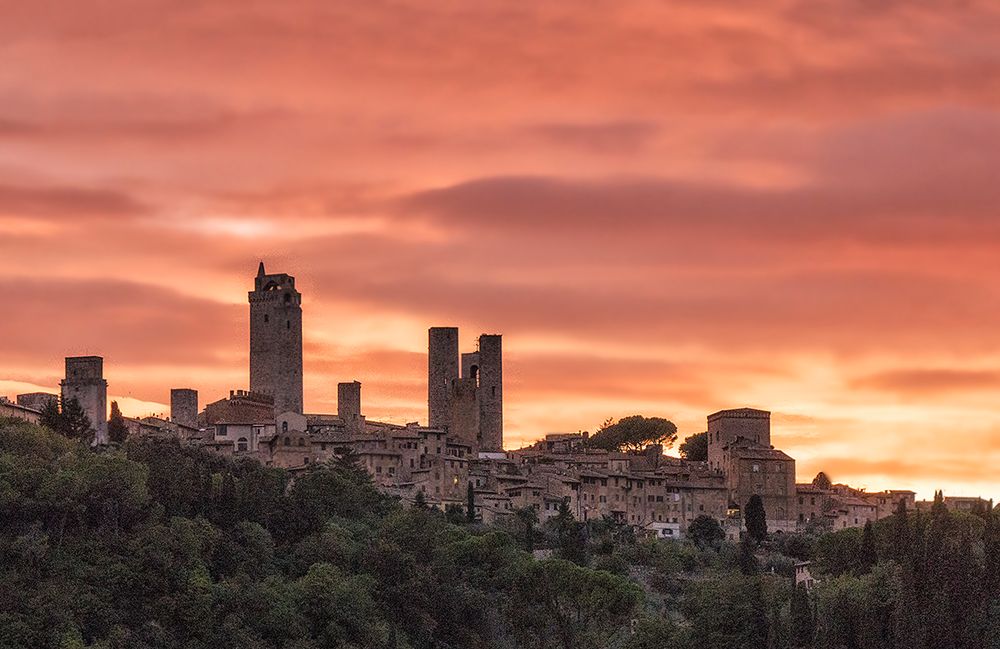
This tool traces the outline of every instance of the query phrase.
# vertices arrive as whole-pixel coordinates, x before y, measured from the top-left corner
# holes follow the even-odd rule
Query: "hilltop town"
[[[762,499],[769,531],[798,532],[813,526],[836,530],[858,527],[888,517],[900,507],[911,509],[929,506],[904,489],[872,493],[819,479],[809,483],[797,483],[795,460],[772,443],[770,412],[748,408],[727,409],[707,416],[707,457],[694,460],[668,456],[660,444],[629,452],[594,448],[587,433],[551,434],[529,446],[514,450],[504,450],[502,336],[481,334],[475,351],[460,353],[457,327],[432,327],[428,335],[428,423],[400,425],[366,419],[363,413],[360,382],[339,382],[337,413],[306,413],[303,406],[302,297],[291,274],[267,273],[262,262],[248,296],[250,308],[250,355],[249,390],[238,389],[200,408],[198,391],[185,387],[170,390],[170,417],[124,418],[130,437],[173,438],[227,457],[256,459],[264,465],[283,468],[294,474],[349,453],[366,469],[379,489],[409,503],[420,500],[440,509],[467,504],[471,488],[477,516],[489,524],[530,506],[544,522],[566,505],[578,520],[611,518],[651,537],[681,539],[699,515],[718,520],[729,538],[737,539],[744,528],[742,510],[754,494]],[[60,394],[34,393],[17,395],[14,401],[0,397],[0,416],[38,422],[46,405],[76,399],[90,421],[96,445],[108,444],[107,384],[101,356],[67,357]],[[955,510],[970,510],[993,505],[978,498],[946,497],[945,504]]]

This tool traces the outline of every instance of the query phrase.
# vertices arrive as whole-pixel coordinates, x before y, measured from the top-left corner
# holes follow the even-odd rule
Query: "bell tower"
[[[295,277],[283,273],[267,274],[261,261],[255,281],[254,290],[248,293],[250,308],[250,391],[271,395],[275,402],[275,413],[293,412],[302,414],[303,406],[302,320],[301,294],[295,289]]]

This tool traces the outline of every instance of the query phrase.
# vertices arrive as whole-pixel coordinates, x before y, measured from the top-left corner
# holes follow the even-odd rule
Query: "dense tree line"
[[[8,649],[63,648],[308,649],[334,647],[434,648],[691,649],[870,648],[971,649],[1000,647],[1000,525],[996,512],[949,514],[940,503],[931,513],[902,512],[865,529],[815,535],[780,535],[758,528],[741,543],[729,541],[716,521],[706,517],[692,525],[691,542],[639,539],[632,528],[608,519],[578,522],[566,506],[542,523],[532,508],[518,511],[494,528],[475,518],[475,491],[468,489],[466,506],[440,513],[421,501],[411,508],[378,493],[349,456],[296,476],[252,462],[234,462],[168,441],[127,440],[119,447],[94,452],[82,442],[31,424],[0,420],[0,646]],[[810,592],[793,587],[794,563],[809,559],[820,584]]]

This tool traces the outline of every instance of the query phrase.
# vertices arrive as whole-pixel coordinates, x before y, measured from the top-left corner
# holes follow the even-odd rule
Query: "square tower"
[[[103,358],[98,356],[84,356],[80,357],[65,357],[65,378],[60,384],[63,403],[75,398],[86,414],[94,431],[93,444],[99,445],[108,443],[107,418],[107,382],[103,377]]]
[[[718,411],[708,416],[708,459],[710,470],[725,470],[724,447],[740,438],[761,446],[770,447],[770,412],[749,408]]]
[[[457,327],[431,327],[428,333],[428,419],[430,428],[446,429],[451,421],[451,398],[452,382],[459,378],[459,332]]]
[[[267,274],[261,261],[255,281],[254,290],[248,293],[250,308],[250,392],[273,396],[275,412],[280,413],[288,412],[303,413],[302,319],[301,294],[295,289],[295,277],[285,274]]]
[[[502,361],[502,336],[494,334],[484,334],[479,337],[476,360],[478,365],[478,397],[480,417],[479,430],[480,449],[484,451],[503,451],[503,384]]]
[[[361,410],[361,383],[357,381],[338,383],[338,416],[342,421],[346,430],[353,434],[363,434],[365,429],[365,420]]]
[[[198,391],[186,388],[176,388],[170,390],[170,414],[172,422],[191,428],[198,428]]]

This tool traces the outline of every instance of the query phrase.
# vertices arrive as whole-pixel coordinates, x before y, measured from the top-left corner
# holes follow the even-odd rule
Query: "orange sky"
[[[1000,50],[996,47],[1000,10],[995,2],[927,3],[848,0],[509,2],[141,1],[0,2],[0,270],[5,278],[6,305],[0,323],[0,394],[57,386],[65,354],[102,353],[112,393],[132,415],[163,410],[170,386],[195,386],[205,401],[246,385],[246,292],[261,257],[272,271],[292,272],[305,296],[307,409],[334,410],[337,381],[361,379],[367,416],[401,422],[426,418],[425,349],[428,325],[459,325],[466,350],[481,331],[505,334],[507,446],[551,432],[595,428],[603,419],[638,413],[671,417],[686,435],[703,429],[709,411],[747,405],[773,410],[773,441],[796,458],[803,481],[824,468],[836,479],[871,488],[903,487],[1000,498],[1000,264]]]

